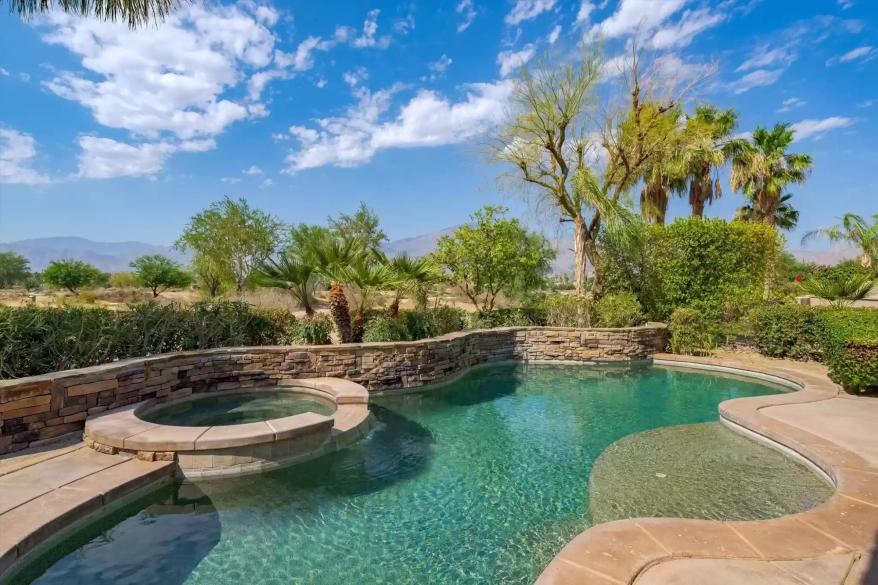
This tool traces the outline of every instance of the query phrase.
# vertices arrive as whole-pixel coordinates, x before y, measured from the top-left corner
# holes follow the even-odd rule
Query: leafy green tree
[[[878,214],[873,214],[871,226],[862,216],[851,213],[845,213],[841,219],[841,223],[834,226],[810,231],[803,238],[803,244],[809,240],[824,237],[833,242],[841,242],[853,245],[861,250],[860,263],[865,268],[871,268],[878,257]]]
[[[596,272],[592,291],[599,296],[602,284],[597,239],[603,229],[625,229],[631,222],[631,215],[625,207],[623,197],[666,156],[674,141],[667,131],[670,119],[677,115],[682,93],[675,87],[658,87],[667,84],[655,82],[645,86],[642,79],[660,80],[662,76],[641,72],[639,52],[635,41],[623,75],[625,83],[620,93],[598,91],[604,66],[599,51],[583,47],[580,61],[560,66],[557,59],[544,58],[534,72],[524,67],[511,95],[512,118],[497,131],[493,151],[495,160],[509,164],[523,183],[556,209],[562,221],[573,223],[575,287],[578,294],[585,294],[587,286],[587,269],[590,264]],[[608,93],[607,103],[625,102],[621,108],[600,104],[600,97]],[[602,152],[606,157],[593,156],[595,152]]]
[[[233,277],[230,272],[230,268],[227,262],[215,262],[208,254],[196,254],[192,263],[192,269],[197,279],[198,284],[207,297],[213,299],[220,295],[233,281]]]
[[[790,205],[791,194],[786,194],[774,201],[768,211],[773,214],[772,224],[781,229],[786,230],[794,229],[797,224],[800,212]],[[766,223],[762,215],[765,211],[759,209],[755,204],[753,199],[747,196],[750,203],[739,208],[736,213],[735,220],[759,223]]]
[[[177,263],[162,255],[144,255],[131,262],[130,266],[134,271],[135,280],[141,286],[151,289],[154,298],[169,288],[183,288],[192,283],[193,279],[191,275],[180,267]]]
[[[91,2],[68,0],[60,0],[57,4],[48,0],[9,0],[10,12],[16,12],[24,18],[29,18],[38,13],[45,13],[57,8],[66,13],[87,17],[91,17],[104,21],[126,21],[130,29],[139,28],[151,23],[164,20],[165,16],[171,13],[179,4],[179,0],[95,0]]]
[[[111,274],[109,281],[109,286],[116,288],[130,288],[136,286],[137,282],[135,276],[132,272],[117,272]]]
[[[354,242],[356,246],[365,249],[379,249],[382,242],[388,239],[385,233],[380,227],[380,221],[376,213],[362,201],[357,211],[353,215],[342,214],[335,218],[328,218],[329,228],[338,238]]]
[[[276,259],[268,259],[254,274],[254,281],[260,286],[286,289],[290,294],[302,307],[309,317],[314,315],[315,291],[320,282],[317,268],[314,264],[310,264],[287,252],[282,254]]]
[[[53,261],[41,274],[44,282],[56,287],[65,289],[77,295],[79,289],[98,283],[104,275],[99,269],[85,262],[71,259]]]
[[[216,274],[231,275],[237,294],[242,292],[253,270],[262,264],[276,249],[281,242],[282,223],[269,214],[253,208],[243,199],[233,200],[226,197],[202,212],[193,216],[175,245],[181,250],[193,250],[197,256],[204,256],[213,267]]]
[[[812,166],[812,160],[809,155],[786,152],[794,138],[794,133],[789,124],[777,124],[770,130],[760,127],[753,132],[752,139],[734,139],[729,146],[732,162],[731,185],[734,190],[741,191],[752,202],[754,209],[753,216],[768,225],[776,225],[776,212],[783,203],[782,199],[784,188],[791,184],[801,183],[805,181]]]
[[[499,293],[512,294],[516,289],[536,287],[542,284],[551,264],[555,252],[542,235],[528,232],[516,219],[503,218],[508,209],[497,206],[487,206],[471,215],[471,223],[460,227],[450,235],[441,238],[433,255],[434,260],[445,272],[450,281],[459,286],[477,310],[486,311],[492,310]]]
[[[10,288],[25,281],[29,274],[29,262],[26,258],[11,251],[0,252],[0,288]]]

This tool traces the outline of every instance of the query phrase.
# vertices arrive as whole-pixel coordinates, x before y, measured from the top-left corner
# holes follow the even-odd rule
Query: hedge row
[[[752,319],[757,349],[764,355],[781,358],[822,360],[827,366],[831,378],[850,392],[863,392],[878,391],[878,311],[871,309],[838,309],[818,308],[796,305],[765,306],[753,312]]]

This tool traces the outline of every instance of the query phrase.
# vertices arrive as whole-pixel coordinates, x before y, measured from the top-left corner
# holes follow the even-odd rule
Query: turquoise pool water
[[[529,584],[565,543],[589,525],[591,517],[639,516],[638,497],[602,499],[601,510],[589,509],[590,474],[597,459],[610,445],[630,434],[672,425],[717,422],[717,404],[729,398],[777,393],[780,389],[746,380],[655,367],[605,368],[576,366],[500,365],[474,370],[452,384],[423,393],[376,399],[371,407],[379,423],[367,439],[348,449],[299,466],[237,479],[174,486],[154,494],[68,541],[21,576],[21,582],[53,583],[216,584]],[[827,495],[829,487],[807,469],[759,444],[734,436],[733,455],[722,460],[730,468],[716,482],[677,460],[671,474],[688,473],[686,484],[709,481],[710,489],[698,489],[663,506],[641,506],[652,513],[699,515],[704,509],[727,518],[758,518],[806,509]],[[609,452],[625,463],[619,475],[603,465],[601,484],[620,492],[636,493],[653,479],[664,458],[663,441],[647,440]],[[733,499],[727,509],[709,504],[723,493],[743,487],[770,503],[748,506],[746,499]],[[724,431],[709,424],[705,450],[724,444]],[[777,485],[792,484],[796,490],[759,489],[766,475]],[[641,456],[648,470],[625,479]],[[751,475],[756,468],[770,468],[772,473]],[[699,452],[690,439],[689,452]],[[666,490],[652,490],[659,499]]]
[[[242,424],[286,417],[307,412],[313,412],[324,415],[330,415],[335,409],[334,405],[327,401],[311,395],[296,393],[292,391],[279,391],[272,388],[253,388],[245,391],[215,395],[205,395],[177,402],[172,402],[141,415],[144,420],[165,425],[192,426],[212,426]]]

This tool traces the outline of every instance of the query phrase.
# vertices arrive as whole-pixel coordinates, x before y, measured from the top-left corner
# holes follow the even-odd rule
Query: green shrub
[[[406,319],[400,316],[394,317],[387,315],[379,315],[368,320],[365,326],[363,337],[363,342],[383,342],[406,341],[410,339],[408,329],[406,325]]]
[[[544,325],[546,321],[546,317],[545,310],[541,308],[512,308],[508,309],[494,309],[490,311],[485,311],[468,314],[468,329],[483,329],[499,327],[510,327],[533,326]]]
[[[819,314],[825,326],[825,335],[823,339],[824,360],[829,370],[829,376],[848,392],[869,392],[878,391],[878,311],[871,309],[845,309],[824,311]]]
[[[588,297],[571,294],[549,294],[542,300],[546,316],[545,324],[549,326],[562,327],[591,327],[594,309],[592,300]]]
[[[601,326],[610,328],[627,327],[637,325],[643,322],[643,313],[641,305],[634,294],[629,292],[607,294],[596,303],[595,307]]]
[[[669,322],[670,338],[670,349],[673,354],[697,354],[708,353],[716,347],[717,325],[716,321],[709,316],[693,308],[682,307],[673,311]]]
[[[331,343],[330,335],[332,330],[332,320],[328,315],[323,314],[307,317],[296,321],[293,328],[292,343],[315,345],[325,345]]]
[[[408,339],[413,340],[435,337],[464,329],[466,324],[466,312],[457,308],[445,306],[432,309],[404,311],[399,315],[404,321],[408,334]]]
[[[819,318],[821,311],[804,305],[766,305],[754,310],[751,314],[751,319],[756,347],[759,352],[767,356],[800,360],[820,359],[822,352],[822,340],[825,334],[823,321]]]

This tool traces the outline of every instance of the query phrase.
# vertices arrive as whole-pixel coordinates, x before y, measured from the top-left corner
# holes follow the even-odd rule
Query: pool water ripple
[[[776,393],[781,389],[752,381],[679,370],[648,367],[597,367],[519,364],[477,368],[453,383],[421,393],[378,398],[371,406],[379,425],[367,438],[352,447],[305,464],[256,476],[182,485],[151,496],[127,510],[128,518],[115,517],[76,537],[21,577],[39,583],[111,583],[99,577],[148,562],[153,570],[136,574],[131,583],[191,584],[288,583],[323,585],[348,584],[529,584],[565,543],[589,526],[589,481],[595,461],[616,441],[634,433],[680,424],[717,423],[717,405],[725,399]],[[756,459],[772,466],[773,488],[763,492],[768,504],[749,507],[736,500],[730,515],[739,519],[754,519],[818,502],[828,489],[820,478],[796,462],[766,455],[769,448],[735,436],[736,456],[723,461],[749,474]],[[687,498],[672,500],[661,510],[669,514],[710,508],[695,500],[736,488],[733,469],[705,489],[693,489]],[[196,547],[191,535],[174,533],[181,544],[169,565],[162,525],[172,522],[185,525],[187,517],[200,537]],[[648,442],[639,448],[619,451],[627,466],[653,461]],[[115,534],[137,534],[138,547],[121,547]],[[640,516],[635,496],[625,503],[624,512]],[[618,489],[637,492],[638,482],[620,481]],[[776,488],[787,483],[797,486],[794,494]]]

